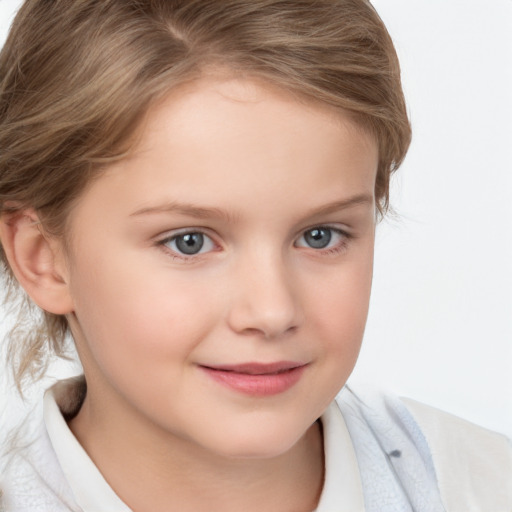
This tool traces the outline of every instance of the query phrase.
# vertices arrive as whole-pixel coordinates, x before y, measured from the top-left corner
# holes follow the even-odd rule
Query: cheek
[[[336,272],[332,273],[329,280],[325,280],[323,284],[313,296],[310,304],[311,312],[311,318],[315,319],[311,328],[322,342],[326,364],[332,366],[334,371],[342,371],[350,373],[357,359],[365,328],[368,311],[371,288],[373,259],[370,252],[366,252],[365,257],[355,258],[352,262],[348,261]]]
[[[200,283],[172,273],[151,271],[151,267],[124,264],[105,261],[95,267],[94,273],[76,272],[73,289],[77,316],[83,335],[83,340],[96,363],[106,368],[122,367],[128,370],[133,367],[143,372],[145,363],[149,365],[178,358],[184,359],[195,348],[211,329],[215,320],[213,305],[216,301],[210,297],[211,293]],[[77,266],[84,269],[85,265]]]

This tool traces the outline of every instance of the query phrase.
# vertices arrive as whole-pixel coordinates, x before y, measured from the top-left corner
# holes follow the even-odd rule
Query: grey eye
[[[332,229],[323,227],[318,227],[309,230],[305,232],[303,236],[304,240],[309,247],[316,249],[322,249],[326,247],[330,244],[332,237]]]
[[[177,257],[190,257],[214,251],[216,249],[216,245],[210,236],[200,231],[195,231],[191,230],[171,235],[159,242],[159,245],[165,246],[167,249]]]
[[[172,240],[171,244],[175,244],[177,251],[182,253],[186,255],[194,255],[199,253],[202,249],[204,245],[204,235],[201,233],[186,233],[177,236]]]

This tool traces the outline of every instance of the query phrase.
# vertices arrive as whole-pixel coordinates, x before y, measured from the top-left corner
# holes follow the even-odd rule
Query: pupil
[[[179,250],[183,253],[189,255],[197,254],[202,248],[204,244],[204,236],[200,233],[190,233],[181,235],[176,238],[176,245]]]
[[[332,235],[330,229],[322,228],[315,228],[305,233],[305,239],[307,243],[310,247],[319,249],[324,248],[330,243]]]

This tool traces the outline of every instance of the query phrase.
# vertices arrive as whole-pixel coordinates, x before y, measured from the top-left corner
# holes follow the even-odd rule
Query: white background
[[[512,214],[510,209],[512,185],[512,0],[375,0],[374,4],[384,20],[395,42],[402,65],[404,86],[413,127],[414,137],[410,152],[393,185],[391,201],[398,215],[382,223],[378,229],[374,285],[367,331],[359,363],[351,379],[379,384],[390,390],[431,404],[512,436]],[[0,0],[0,45],[4,39],[19,0]],[[9,421],[21,414],[17,404],[8,398],[5,374],[2,368],[0,411],[5,410]],[[56,374],[70,371],[56,367]]]

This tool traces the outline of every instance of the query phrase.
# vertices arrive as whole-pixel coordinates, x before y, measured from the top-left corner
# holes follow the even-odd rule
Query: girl
[[[42,312],[40,325],[11,333],[12,360],[18,383],[41,370],[47,342],[55,354],[64,354],[66,333],[71,334],[83,367],[83,378],[58,383],[45,394],[42,425],[28,446],[12,448],[3,479],[6,510],[140,511],[171,510],[365,511],[510,510],[512,502],[510,449],[506,439],[420,405],[391,397],[361,398],[344,385],[356,362],[368,309],[376,218],[387,209],[389,178],[403,160],[410,138],[397,60],[389,35],[373,8],[364,0],[283,1],[27,0],[19,12],[0,59],[0,195],[2,258],[12,288],[18,283]]]

